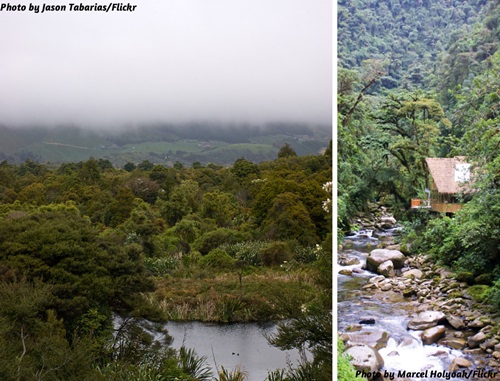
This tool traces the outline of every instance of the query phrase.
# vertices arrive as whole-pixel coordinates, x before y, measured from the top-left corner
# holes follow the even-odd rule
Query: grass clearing
[[[168,276],[156,279],[157,290],[148,296],[149,302],[160,307],[169,320],[192,320],[212,322],[239,322],[269,320],[278,320],[294,317],[301,313],[303,306],[313,301],[318,292],[312,281],[311,277],[307,272],[297,271],[288,274],[279,269],[259,269],[258,272],[242,276],[241,290],[238,276],[235,272],[214,274],[210,275],[203,271],[193,272],[187,277]]]

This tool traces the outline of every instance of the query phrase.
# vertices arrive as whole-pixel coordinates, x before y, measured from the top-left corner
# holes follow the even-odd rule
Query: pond
[[[193,322],[168,322],[166,326],[169,334],[174,339],[172,346],[177,349],[183,346],[195,349],[198,355],[207,357],[207,362],[212,368],[214,375],[216,369],[222,366],[226,369],[232,370],[239,365],[248,375],[247,381],[264,381],[269,371],[281,368],[287,368],[288,364],[297,365],[301,354],[296,350],[283,351],[270,345],[265,337],[276,332],[276,325],[272,323],[246,323],[224,324]]]

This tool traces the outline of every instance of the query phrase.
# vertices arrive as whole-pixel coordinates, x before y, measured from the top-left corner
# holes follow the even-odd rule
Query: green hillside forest
[[[331,126],[299,123],[266,123],[262,125],[244,124],[223,124],[207,123],[196,123],[144,125],[111,129],[72,125],[44,126],[29,126],[16,127],[0,124],[0,160],[6,160],[12,163],[21,163],[27,160],[50,164],[85,161],[91,158],[109,160],[115,167],[121,167],[129,162],[138,164],[145,160],[170,167],[177,162],[187,165],[198,162],[202,164],[215,163],[230,165],[241,156],[253,162],[269,161],[275,158],[281,146],[288,143],[300,155],[316,154],[325,150],[332,135]]]
[[[343,0],[338,2],[338,92],[337,96],[338,124],[338,191],[337,196],[338,212],[337,221],[339,238],[356,229],[356,217],[361,212],[368,212],[370,204],[375,202],[390,207],[403,227],[401,243],[410,244],[410,255],[430,255],[434,262],[454,272],[457,279],[481,287],[483,304],[494,313],[500,312],[500,53],[500,5],[499,1],[473,0],[463,1]],[[461,156],[471,165],[471,187],[469,192],[457,195],[457,200],[465,205],[455,214],[434,213],[428,209],[410,210],[411,198],[427,199],[425,189],[429,187],[429,173],[425,158],[451,158]],[[346,370],[342,379],[351,379]]]
[[[4,160],[0,164],[0,380],[245,380],[245,373],[241,368],[210,371],[204,357],[198,355],[195,348],[173,349],[169,335],[161,327],[165,321],[199,321],[223,323],[273,321],[280,322],[277,333],[269,339],[273,345],[283,349],[308,348],[312,355],[307,362],[269,372],[268,380],[331,380],[332,374],[332,260],[332,214],[331,210],[332,143],[323,154],[299,156],[289,144],[283,145],[274,158],[257,164],[240,156],[228,167],[216,164],[184,166],[180,161],[170,167],[145,160],[137,164],[130,162],[120,169],[102,157],[50,166],[30,160],[15,165]],[[112,325],[118,315],[123,324]]]

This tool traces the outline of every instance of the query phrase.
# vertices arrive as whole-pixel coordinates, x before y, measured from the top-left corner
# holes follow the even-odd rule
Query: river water
[[[414,307],[410,300],[406,299],[401,295],[391,291],[374,293],[360,289],[376,274],[361,269],[370,251],[376,248],[380,241],[372,236],[371,231],[360,231],[355,236],[347,237],[348,243],[339,254],[360,259],[360,264],[348,266],[339,266],[340,269],[345,268],[355,270],[352,276],[338,274],[338,332],[346,332],[347,327],[355,325],[365,318],[373,319],[376,324],[362,325],[361,332],[377,332],[384,331],[388,332],[390,337],[386,347],[379,350],[385,364],[383,369],[396,375],[401,371],[412,372],[418,372],[427,371],[427,376],[433,372],[447,372],[452,361],[456,357],[464,357],[460,351],[437,345],[423,345],[417,331],[410,331],[406,329],[409,317]],[[446,377],[428,377],[426,378],[413,378],[417,380],[442,380]],[[391,235],[394,231],[389,231],[384,234]],[[461,380],[466,378],[452,378],[456,380]]]

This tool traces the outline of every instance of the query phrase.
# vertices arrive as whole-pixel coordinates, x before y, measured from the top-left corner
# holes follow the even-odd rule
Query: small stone
[[[343,266],[350,266],[355,265],[360,263],[359,259],[354,257],[348,257],[350,258],[341,259],[339,262],[340,265]]]
[[[381,285],[380,289],[383,291],[390,291],[392,289],[392,285],[388,283],[385,283]]]
[[[378,275],[378,276],[371,277],[368,281],[368,283],[378,283],[384,280],[385,278],[386,277],[382,275]]]
[[[464,358],[458,357],[452,361],[452,362],[449,368],[450,373],[451,372],[454,372],[460,368],[467,368],[471,366],[471,362]]]
[[[366,317],[368,318],[364,318],[359,321],[359,324],[371,325],[375,324],[375,319],[370,317]]]
[[[352,276],[352,270],[347,269],[343,269],[339,271],[339,274],[348,276]]]

